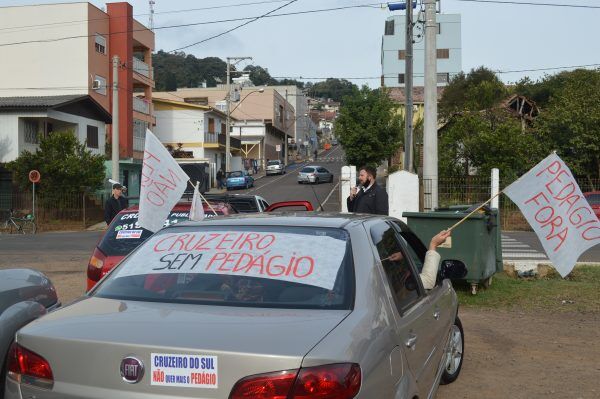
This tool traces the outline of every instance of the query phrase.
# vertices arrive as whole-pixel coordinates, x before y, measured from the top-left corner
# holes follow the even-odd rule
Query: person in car
[[[385,189],[376,184],[376,172],[375,168],[368,166],[364,166],[360,169],[359,176],[360,187],[352,187],[350,195],[347,199],[347,207],[349,212],[373,214],[388,215],[389,211],[388,195]]]
[[[109,225],[113,219],[119,212],[127,207],[127,200],[123,196],[123,187],[120,183],[115,183],[112,187],[112,191],[111,195],[108,199],[105,204],[104,215],[105,222]]]
[[[431,239],[420,276],[423,286],[426,290],[430,290],[435,286],[440,262],[440,255],[437,251],[437,247],[444,243],[451,234],[451,230],[443,230],[436,235]],[[389,260],[393,262],[399,262],[403,260],[403,256],[401,252],[396,252],[389,256]]]

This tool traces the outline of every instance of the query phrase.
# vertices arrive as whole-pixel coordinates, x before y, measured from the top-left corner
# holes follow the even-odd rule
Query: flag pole
[[[199,190],[199,182],[198,180],[197,185],[194,185],[190,178],[188,181],[196,188],[194,189],[198,189],[198,193],[203,201],[206,202],[206,203],[214,214],[216,216],[217,216],[217,212],[216,211],[213,207],[206,199]]]
[[[451,231],[455,228],[462,224],[465,220],[478,211],[497,197],[501,194],[503,193],[503,189],[496,194],[478,207],[466,216],[452,226],[446,231]]]

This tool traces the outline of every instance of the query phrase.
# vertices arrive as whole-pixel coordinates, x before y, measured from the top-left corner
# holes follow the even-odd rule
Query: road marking
[[[534,258],[547,259],[547,257],[545,254],[537,253],[503,253],[503,258]]]
[[[321,205],[321,207],[324,207],[327,202],[330,198],[336,188],[339,186],[340,182],[338,182],[332,189],[324,201]]]

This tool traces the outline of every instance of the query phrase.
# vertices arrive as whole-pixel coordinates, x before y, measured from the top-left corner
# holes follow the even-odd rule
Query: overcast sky
[[[373,7],[261,19],[224,36],[183,50],[198,57],[253,56],[253,63],[268,68],[272,76],[279,77],[376,77],[369,80],[352,80],[358,84],[366,83],[374,87],[378,86],[381,72],[380,50],[385,18],[392,14],[386,9]],[[540,6],[488,4],[455,0],[442,0],[443,13],[460,13],[462,17],[462,64],[465,71],[481,65],[497,70],[519,70],[591,64],[600,64],[600,9],[571,8]],[[155,0],[155,27],[179,24],[258,16],[283,5],[288,1],[272,1],[258,5],[238,6],[173,13],[169,11],[227,6],[261,0]],[[239,21],[179,28],[156,30],[156,48],[168,51],[196,42],[234,27],[245,21]],[[376,4],[374,0],[299,0],[275,13],[284,13],[365,4]],[[136,17],[141,23],[148,24],[148,0],[131,0]],[[599,0],[528,0],[536,2],[600,6]],[[539,77],[545,72],[521,72],[500,75],[505,82],[515,81],[524,76]],[[18,5],[56,2],[43,0],[0,0],[0,5]],[[93,0],[93,4],[101,8],[105,2]]]

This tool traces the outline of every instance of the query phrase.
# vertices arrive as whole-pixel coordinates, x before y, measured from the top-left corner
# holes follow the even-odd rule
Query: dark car
[[[109,225],[106,232],[97,245],[89,261],[87,272],[87,290],[91,289],[100,279],[127,255],[153,234],[151,231],[141,228],[138,223],[138,207],[134,206],[120,212]],[[189,220],[189,213],[192,202],[180,202],[173,208],[163,226],[169,226],[179,222]],[[218,215],[229,215],[237,212],[229,204],[211,202],[212,209],[204,202],[205,217],[210,218],[214,217],[213,208]]]
[[[55,288],[50,280],[42,273],[35,270],[22,268],[24,269],[10,269],[0,270],[0,369],[5,370],[4,362],[9,348],[15,337],[16,332],[25,325],[52,310],[60,306]],[[0,386],[2,390],[0,397],[3,397],[4,384],[6,375],[3,371],[0,375]]]
[[[598,219],[600,220],[600,191],[592,191],[594,192],[589,192],[583,193],[585,198],[589,203]]]

